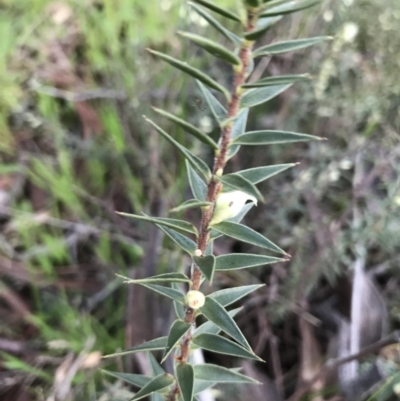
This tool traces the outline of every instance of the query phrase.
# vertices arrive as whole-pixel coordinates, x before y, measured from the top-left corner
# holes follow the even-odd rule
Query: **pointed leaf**
[[[332,37],[328,36],[322,36],[320,37],[316,37],[304,39],[300,39],[285,41],[274,43],[261,47],[257,49],[253,53],[253,57],[266,56],[284,53],[305,48],[328,40],[332,40]]]
[[[291,13],[299,11],[313,6],[321,2],[321,0],[294,0],[290,1],[285,1],[284,4],[274,6],[263,12],[259,17],[270,17],[278,15],[282,15]],[[276,3],[281,3],[280,1]]]
[[[142,286],[147,288],[162,295],[175,301],[179,302],[183,304],[185,301],[185,296],[179,291],[172,288],[153,284],[141,284]]]
[[[103,356],[103,358],[108,358],[139,352],[160,350],[165,348],[167,344],[167,337],[165,336],[166,337],[162,337],[145,342],[137,345],[133,347],[120,352]]]
[[[178,319],[179,319],[183,320],[185,317],[185,309],[183,305],[182,304],[175,301],[174,302],[174,307],[175,313]]]
[[[214,56],[228,62],[229,63],[235,65],[240,65],[241,62],[238,56],[225,47],[215,42],[201,36],[187,32],[178,31],[178,34],[188,39],[192,42],[198,46],[202,48]]]
[[[137,387],[141,388],[148,384],[152,379],[152,377],[139,374],[132,374],[116,372],[115,372],[103,370],[101,371],[105,373],[120,380],[122,380]]]
[[[245,133],[246,126],[249,109],[245,107],[245,109],[240,110],[236,119],[233,125],[231,133],[231,140],[232,140],[238,136]],[[231,145],[228,149],[227,156],[227,160],[228,160],[236,154],[240,148],[240,145]]]
[[[123,278],[125,283],[144,284],[164,283],[177,282],[190,282],[190,280],[185,274],[181,273],[166,273],[158,275],[142,279],[133,279],[116,274],[119,277]]]
[[[242,97],[240,103],[240,107],[253,107],[260,104],[264,103],[277,96],[293,85],[291,84],[284,85],[276,85],[258,88],[250,89],[245,92]]]
[[[166,227],[161,226],[157,226],[177,244],[184,250],[190,254],[193,254],[197,248],[197,246],[195,242],[183,235],[173,230]]]
[[[184,335],[190,328],[191,325],[181,320],[176,320],[172,325],[168,336],[167,345],[162,361],[162,362],[165,361],[168,356],[169,356],[173,349],[179,342]]]
[[[179,363],[176,367],[176,375],[181,394],[183,398],[183,401],[192,401],[194,393],[194,370],[192,365],[188,363]]]
[[[214,3],[204,0],[192,0],[199,4],[217,13],[222,16],[235,21],[240,22],[241,22],[240,17],[232,12],[221,7],[220,7]]]
[[[249,181],[245,178],[238,174],[227,174],[229,175],[217,176],[216,178],[225,185],[229,186],[230,188],[239,190],[248,194],[258,199],[259,200],[263,201],[263,196],[255,186]]]
[[[248,132],[240,136],[235,139],[235,143],[243,145],[262,145],[277,144],[288,143],[301,142],[313,140],[324,140],[326,139],[306,134],[283,131],[269,130],[264,130],[262,131],[254,131]]]
[[[147,354],[147,358],[149,362],[153,376],[157,376],[161,374],[165,373],[159,362],[158,362],[154,356],[151,352],[148,352]]]
[[[215,382],[200,380],[196,380],[195,378],[194,385],[194,393],[195,395],[202,392],[203,391],[210,388],[216,384]]]
[[[229,102],[230,94],[228,90],[200,70],[195,68],[180,60],[174,58],[168,55],[154,50],[148,49],[149,52],[158,58],[168,63],[174,67],[182,71],[200,81],[206,85],[224,94]]]
[[[200,380],[211,381],[222,383],[258,383],[257,381],[249,377],[242,374],[226,368],[217,365],[211,364],[203,364],[194,366],[195,378]]]
[[[209,297],[206,297],[204,305],[200,309],[204,316],[215,324],[223,331],[239,342],[242,345],[248,349],[251,349],[247,341],[238,327],[234,321],[229,315],[223,306],[213,299]]]
[[[221,330],[219,327],[212,322],[211,321],[207,321],[200,326],[196,328],[193,334],[194,336],[197,335],[204,333],[218,334]],[[242,309],[241,307],[232,310],[228,312],[228,315],[232,318],[236,316],[236,314]]]
[[[297,75],[285,75],[271,76],[257,81],[253,83],[247,83],[241,86],[243,88],[256,88],[270,86],[281,85],[292,84],[299,81],[310,80],[310,74],[299,74]]]
[[[267,249],[271,250],[275,252],[281,253],[287,255],[284,251],[261,234],[250,228],[244,225],[236,223],[226,221],[213,226],[213,229],[223,234],[236,239]]]
[[[153,126],[157,131],[159,133],[169,142],[176,147],[194,168],[206,178],[206,180],[211,179],[211,173],[208,167],[201,159],[194,155],[187,149],[174,139],[151,120],[144,116],[145,120]]]
[[[233,33],[227,29],[214,18],[207,12],[202,8],[195,4],[191,3],[189,3],[194,10],[219,32],[229,40],[233,42],[234,44],[239,45],[241,44],[241,39]]]
[[[224,354],[245,358],[253,359],[257,360],[261,360],[258,356],[243,347],[232,341],[228,339],[214,334],[204,333],[193,338],[193,344],[203,349],[214,352]]]
[[[205,250],[204,254],[205,256],[212,255],[213,253],[213,240],[209,241]]]
[[[250,41],[254,41],[263,36],[266,31],[268,30],[283,17],[279,16],[278,17],[266,18],[260,18],[257,23],[256,27],[253,31],[245,33],[243,34],[244,38]]]
[[[208,296],[209,297],[216,301],[224,307],[228,306],[237,301],[256,290],[264,286],[264,284],[258,284],[254,285],[250,285],[237,287],[228,288],[223,290],[216,291]]]
[[[225,271],[242,269],[265,265],[278,262],[285,261],[285,259],[267,256],[254,254],[245,254],[235,253],[233,254],[223,255],[216,257],[216,261],[215,270],[220,271]]]
[[[283,164],[268,166],[259,167],[243,170],[236,173],[245,178],[252,183],[255,184],[259,183],[289,168],[293,167],[297,165],[296,163],[292,163],[288,164]]]
[[[188,177],[190,186],[194,197],[200,201],[205,201],[205,200],[207,196],[207,185],[191,166],[189,162],[186,160],[186,164]]]
[[[216,259],[214,255],[206,255],[208,256],[196,257],[198,256],[193,256],[193,260],[196,265],[202,272],[210,282],[211,283],[212,282],[215,268],[215,259]]]
[[[217,121],[219,122],[223,121],[226,117],[227,115],[227,111],[222,105],[216,97],[210,92],[208,88],[203,85],[200,81],[196,80],[197,84],[199,87],[205,100],[208,105],[211,112]]]
[[[212,203],[210,202],[200,201],[196,199],[191,199],[186,201],[180,205],[170,210],[170,213],[175,213],[183,211],[191,208],[202,207],[210,206]]]
[[[177,230],[185,232],[192,234],[198,234],[197,230],[192,224],[182,220],[167,218],[162,218],[152,217],[144,215],[138,215],[121,212],[116,212],[120,215],[136,219],[136,220],[140,220],[153,223],[157,225],[161,225]]]
[[[219,149],[217,143],[210,137],[201,131],[196,127],[190,124],[184,120],[176,116],[161,109],[155,108],[153,106],[153,110],[180,126],[184,130],[195,137],[206,145],[210,146],[215,149]]]
[[[161,390],[169,386],[174,383],[174,379],[172,375],[165,373],[159,375],[154,378],[148,383],[138,392],[135,395],[130,401],[135,401],[146,397],[153,393]]]

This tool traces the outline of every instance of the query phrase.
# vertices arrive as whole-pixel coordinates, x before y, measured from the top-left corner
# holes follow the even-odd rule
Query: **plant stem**
[[[203,209],[197,245],[198,250],[204,255],[209,239],[209,224],[212,217],[217,196],[221,189],[221,185],[214,177],[221,174],[226,164],[226,157],[229,146],[233,123],[231,122],[222,129],[220,145],[214,160],[213,172],[213,176],[208,185],[206,200],[212,204],[209,208]],[[247,70],[251,61],[253,42],[244,40],[240,49],[239,56],[241,63],[241,68],[235,74],[231,97],[231,100],[228,106],[228,119],[236,117],[239,111],[241,92],[241,86],[245,83]],[[177,359],[180,363],[184,363],[188,360],[192,335],[191,330],[189,330],[182,340],[180,346],[180,355]],[[191,279],[192,283],[191,290],[199,290],[201,282],[201,272],[194,264]],[[245,32],[250,32],[254,30],[257,17],[253,10],[247,10],[247,22]],[[186,307],[185,322],[195,325],[196,311],[188,307]],[[175,401],[176,397],[179,392],[179,387],[177,382],[166,398],[167,401]]]

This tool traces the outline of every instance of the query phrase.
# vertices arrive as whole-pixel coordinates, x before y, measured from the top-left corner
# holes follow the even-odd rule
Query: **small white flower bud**
[[[195,310],[200,308],[204,305],[205,301],[205,297],[203,293],[199,291],[195,290],[191,290],[186,294],[186,299],[187,305],[191,308]]]
[[[202,256],[202,251],[200,249],[196,249],[194,253],[195,256],[200,257]]]

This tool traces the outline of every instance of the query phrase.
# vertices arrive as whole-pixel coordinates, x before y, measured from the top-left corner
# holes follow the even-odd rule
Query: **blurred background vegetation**
[[[168,215],[170,208],[190,197],[183,160],[140,118],[144,113],[153,116],[151,105],[184,115],[216,136],[214,123],[194,82],[151,57],[145,50],[148,46],[188,60],[229,86],[232,72],[225,66],[176,38],[177,29],[191,30],[224,41],[180,0],[83,0],[79,1],[21,0],[0,0],[0,399],[5,401],[126,400],[132,389],[103,375],[98,365],[126,372],[145,373],[150,367],[143,357],[99,361],[101,356],[165,334],[173,315],[173,307],[139,288],[123,286],[114,273],[138,277],[159,272],[188,269],[189,262],[168,239],[151,226],[120,217],[115,211]],[[331,43],[257,62],[251,80],[262,76],[309,72],[314,79],[296,85],[272,101],[257,108],[250,117],[248,129],[279,128],[326,137],[327,142],[243,149],[232,159],[229,169],[236,170],[260,165],[299,162],[298,166],[269,180],[261,188],[267,203],[251,210],[245,221],[293,255],[290,262],[233,274],[216,275],[215,289],[235,284],[267,283],[265,287],[247,299],[237,320],[255,350],[267,363],[241,366],[264,383],[262,390],[246,388],[241,392],[226,388],[210,394],[220,400],[302,400],[304,383],[315,375],[327,359],[340,355],[339,322],[348,322],[351,298],[355,294],[363,300],[361,322],[356,328],[366,346],[400,327],[400,278],[398,253],[400,249],[400,4],[398,0],[324,0],[318,7],[284,18],[259,43],[324,35],[335,36]],[[400,350],[369,357],[391,369],[368,394],[369,399],[398,399]],[[339,375],[313,384],[304,399],[339,400],[348,392]],[[360,262],[373,290],[355,293],[352,275],[354,263]],[[208,151],[174,127],[174,136],[207,161],[213,160]],[[249,251],[248,246],[226,239],[216,244],[216,254]],[[222,356],[217,363],[240,367],[239,362]],[[192,211],[185,216],[196,223],[199,216]],[[218,2],[234,8],[235,0]]]

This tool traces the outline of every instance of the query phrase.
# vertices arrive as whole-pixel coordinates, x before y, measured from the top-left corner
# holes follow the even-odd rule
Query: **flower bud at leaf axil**
[[[203,293],[199,291],[195,290],[191,290],[186,294],[186,299],[187,305],[191,308],[195,310],[200,308],[204,305],[205,301],[205,297]]]

